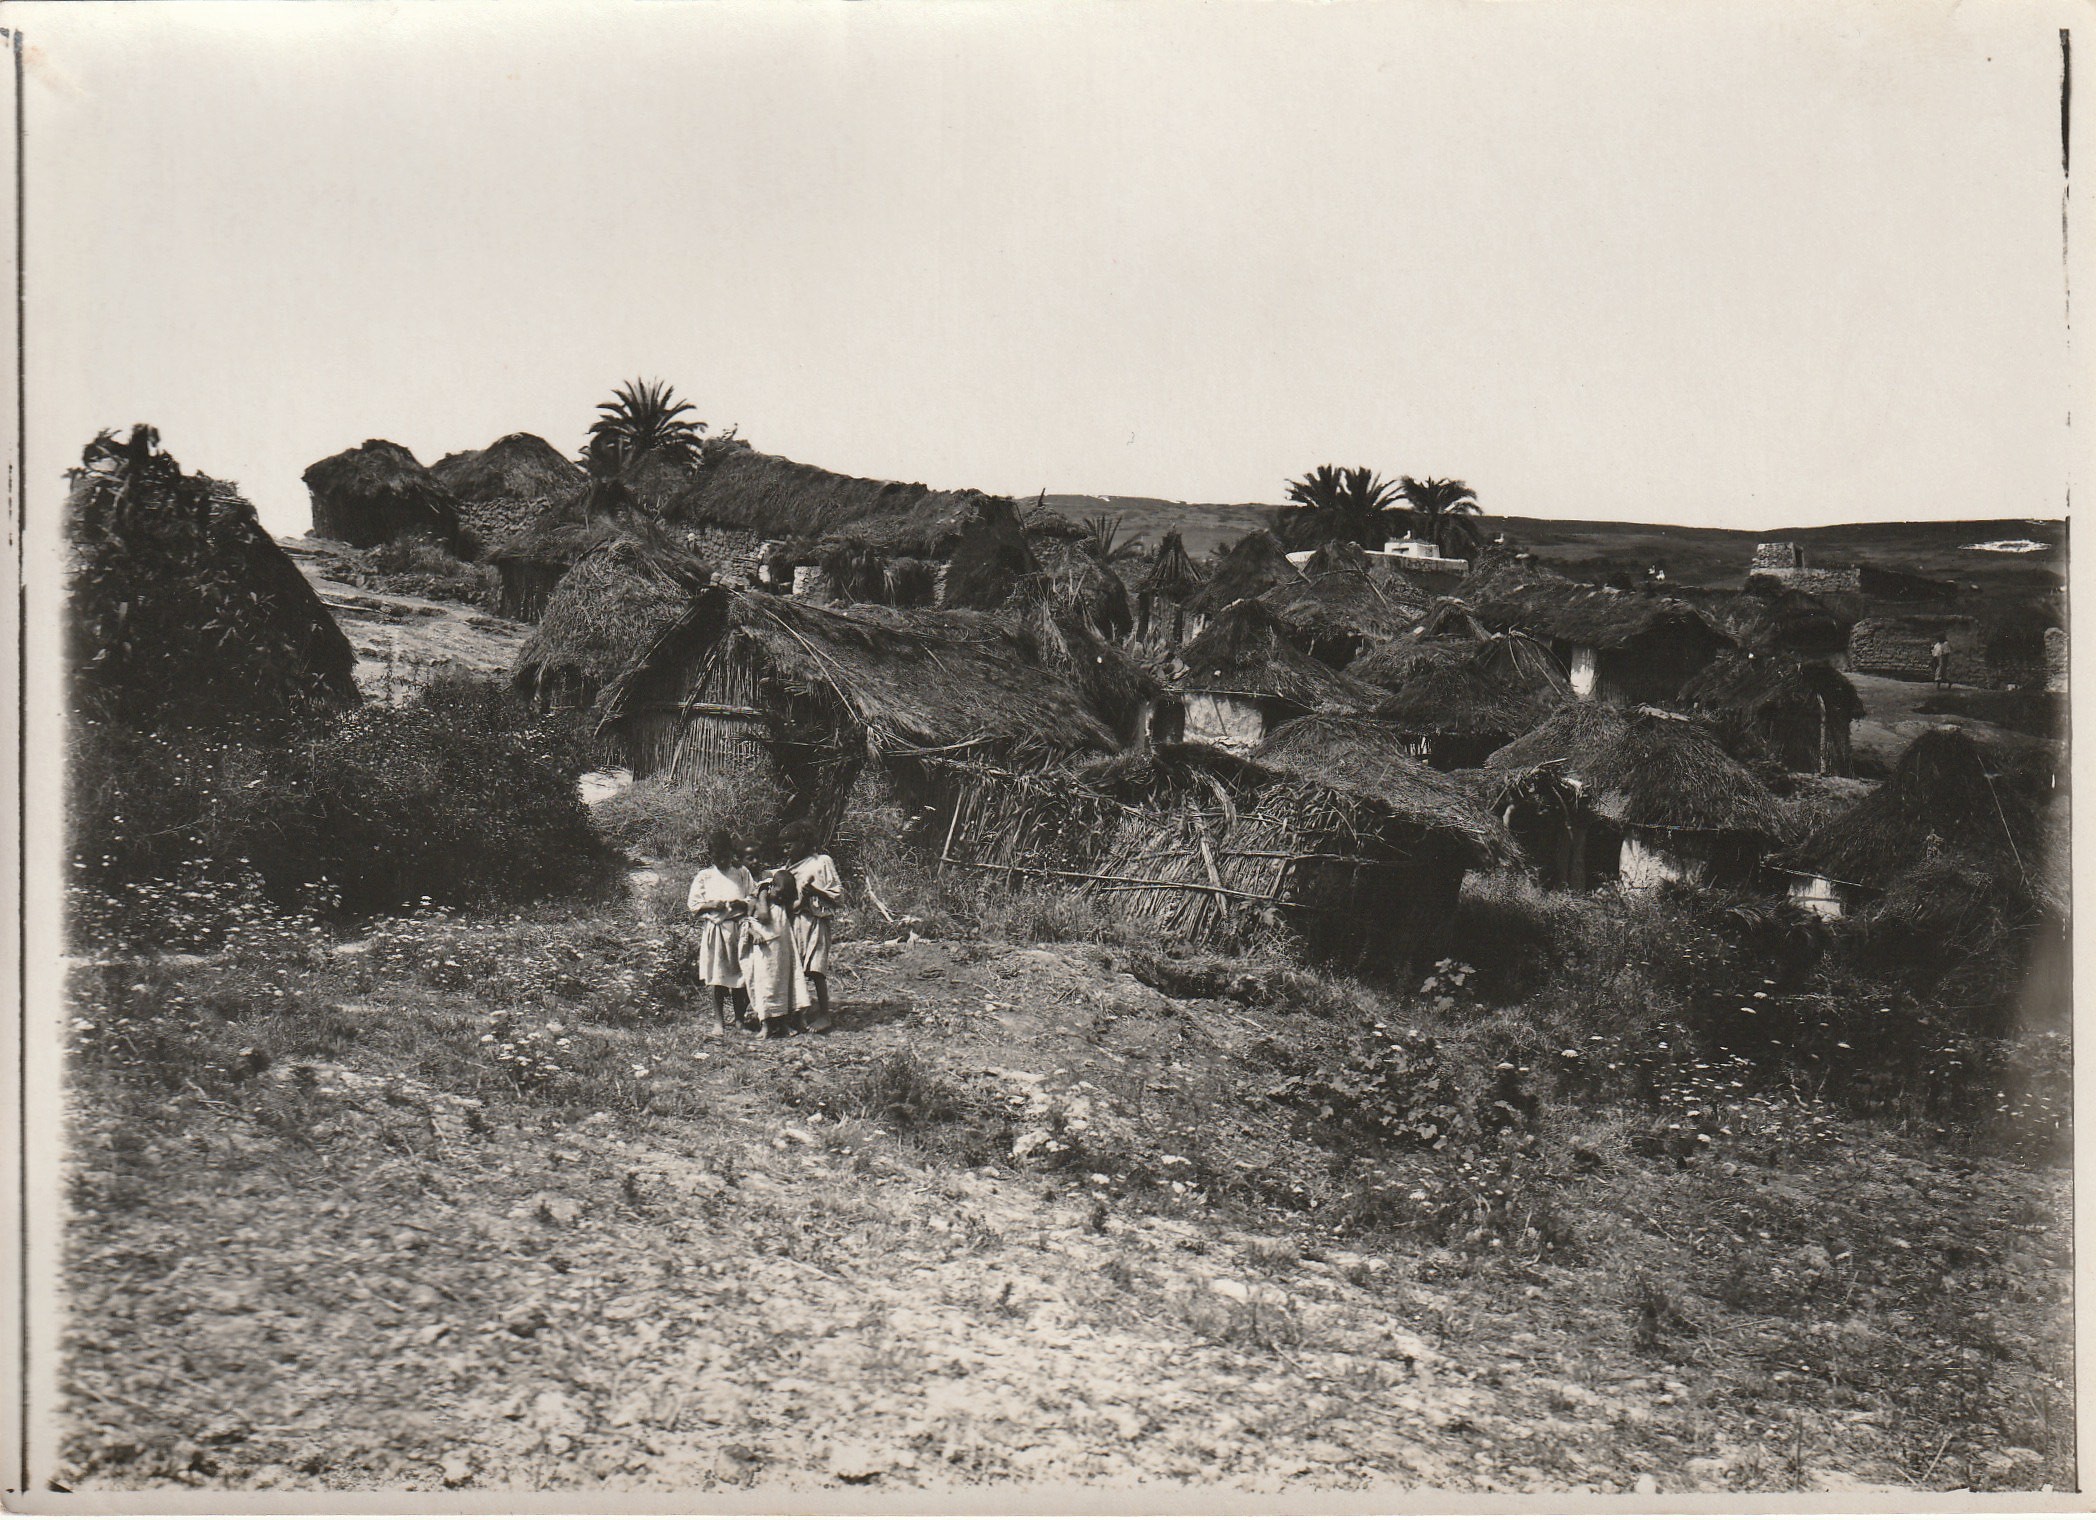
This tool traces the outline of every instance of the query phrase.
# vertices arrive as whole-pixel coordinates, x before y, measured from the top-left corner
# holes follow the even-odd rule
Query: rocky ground
[[[1798,1103],[1692,1159],[1643,1154],[1624,1115],[1600,1114],[1545,1143],[1528,1206],[1552,1210],[1548,1239],[1468,1239],[1331,1223],[1346,1169],[1271,1092],[1276,1068],[1329,1038],[1271,992],[1166,993],[1100,947],[861,939],[842,950],[840,1029],[776,1043],[711,1032],[694,1018],[614,1020],[601,983],[538,973],[654,931],[610,909],[582,938],[527,921],[393,925],[358,946],[278,960],[103,969],[75,1081],[64,1487],[673,1489],[1194,1483],[1264,1491],[1423,1485],[1467,1491],[1648,1492],[2071,1487],[2066,1176],[1947,1150]],[[188,1017],[235,1068],[198,1083],[111,1057],[131,1001]]]
[[[305,537],[282,540],[282,546],[317,590],[355,649],[357,685],[367,697],[399,701],[437,674],[445,672],[507,678],[530,627],[460,603],[353,585],[342,576],[357,554],[349,546],[322,539]]]

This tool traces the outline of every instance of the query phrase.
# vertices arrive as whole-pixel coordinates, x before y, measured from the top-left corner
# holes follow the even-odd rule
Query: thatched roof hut
[[[1710,719],[1729,751],[1743,758],[1766,758],[1793,772],[1818,775],[1848,775],[1854,770],[1849,729],[1866,711],[1849,678],[1821,661],[1803,662],[1783,655],[1731,652],[1719,657],[1683,685],[1679,698]]]
[[[1787,870],[1819,876],[1852,891],[1887,892],[1933,855],[1955,857],[1986,875],[2000,892],[2026,903],[2035,901],[2043,869],[2043,842],[2037,807],[2023,789],[1993,777],[1981,748],[1964,730],[1947,726],[1926,730],[1910,744],[1887,781],[1859,803],[1814,832],[1777,862]]]
[[[431,467],[431,474],[451,494],[472,547],[485,556],[528,529],[545,509],[572,501],[588,484],[584,470],[535,434],[517,433],[503,436],[484,449],[448,454]]]
[[[1736,882],[1750,879],[1764,849],[1782,837],[1782,816],[1774,798],[1754,774],[1727,754],[1705,722],[1649,708],[1624,709],[1574,702],[1535,730],[1488,756],[1486,764],[1518,836],[1549,875],[1575,886],[1616,877],[1634,887],[1686,879]]]
[[[1119,715],[1094,704],[1098,695],[1050,663],[1054,654],[1009,620],[974,612],[823,607],[792,598],[713,587],[700,594],[606,693],[598,732],[619,743],[638,777],[663,772],[688,781],[724,768],[770,770],[799,798],[796,810],[825,817],[840,805],[851,778],[868,757],[905,776],[917,762],[963,757],[1026,767],[1119,748]]]
[[[618,534],[590,552],[567,572],[545,606],[537,627],[519,650],[511,679],[540,710],[585,709],[683,613],[705,575],[697,566],[673,567],[650,545],[627,534]]]
[[[1563,698],[1553,688],[1515,685],[1496,669],[1498,648],[1490,637],[1476,645],[1455,639],[1426,640],[1410,637],[1377,646],[1352,664],[1347,672],[1386,692],[1373,714],[1405,736],[1409,751],[1439,771],[1479,766],[1489,754],[1545,721]]]
[[[1727,594],[1713,610],[1718,622],[1741,647],[1765,654],[1783,654],[1802,659],[1826,661],[1845,656],[1857,614],[1852,606],[1840,605],[1805,590],[1755,582],[1745,591]]]
[[[1200,619],[1196,613],[1190,625],[1186,605],[1205,583],[1202,575],[1185,548],[1179,531],[1165,533],[1145,570],[1132,587],[1136,597],[1136,636],[1139,643],[1173,650],[1198,631]]]
[[[1526,632],[1545,642],[1567,671],[1575,695],[1626,706],[1674,702],[1683,683],[1735,641],[1698,608],[1676,597],[1576,583],[1529,563],[1494,558],[1465,582],[1464,594],[1482,622],[1496,629]]]
[[[982,870],[996,878],[1039,878],[1100,899],[1123,922],[1142,924],[1161,941],[1194,941],[1237,950],[1281,928],[1296,934],[1309,954],[1347,964],[1380,969],[1414,968],[1442,952],[1466,868],[1504,857],[1507,845],[1495,821],[1442,779],[1400,760],[1332,779],[1308,753],[1327,741],[1313,740],[1270,763],[1196,745],[1167,745],[1033,773],[954,763],[950,799],[929,821],[923,836],[948,868]]]
[[[1319,550],[1305,566],[1301,578],[1270,587],[1258,598],[1310,653],[1335,669],[1344,669],[1368,645],[1396,640],[1411,631],[1428,609],[1425,598],[1391,581],[1371,575],[1358,545],[1348,545],[1362,565],[1356,569],[1331,545]]]
[[[1295,645],[1273,613],[1257,599],[1247,599],[1226,606],[1174,659],[1172,687],[1180,695],[1180,737],[1229,749],[1248,749],[1284,720],[1314,711],[1369,711],[1381,697],[1374,688],[1330,668]]]
[[[423,538],[454,552],[460,547],[460,517],[451,493],[406,448],[388,441],[374,439],[311,464],[302,475],[311,497],[314,534],[368,548],[400,538]]]
[[[308,700],[356,703],[355,651],[313,586],[260,523],[254,507],[230,483],[183,471],[149,427],[138,427],[125,444],[104,433],[89,444],[71,478],[64,516],[69,575],[67,654],[76,711],[142,726],[173,716],[186,723],[280,719]]]
[[[1421,640],[1466,642],[1475,645],[1482,645],[1494,636],[1466,602],[1455,596],[1443,596],[1436,599],[1423,615],[1414,634]]]
[[[1224,553],[1206,582],[1183,603],[1188,614],[1211,618],[1236,601],[1258,596],[1272,587],[1301,581],[1301,572],[1290,562],[1280,541],[1267,531],[1260,530],[1246,535]]]

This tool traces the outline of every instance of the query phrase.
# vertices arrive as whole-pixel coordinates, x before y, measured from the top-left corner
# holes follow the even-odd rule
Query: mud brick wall
[[[1977,626],[1971,619],[1865,619],[1854,625],[1849,644],[1849,666],[1855,672],[1924,681],[1932,679],[1933,663],[1930,652],[1939,634],[1947,636],[1950,647],[1949,676],[1955,683],[1989,685],[1993,677],[1983,654]]]

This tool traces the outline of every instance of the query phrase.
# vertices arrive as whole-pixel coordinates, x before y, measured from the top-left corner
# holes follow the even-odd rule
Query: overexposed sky
[[[2057,27],[2074,14],[2039,4],[1481,3],[979,3],[975,0],[550,6],[262,4],[9,4],[30,45],[27,95],[31,484],[50,487],[96,428],[151,420],[184,465],[238,480],[279,532],[305,528],[304,465],[372,435],[403,442],[426,461],[524,429],[576,450],[595,404],[624,376],[658,376],[760,447],[846,472],[953,486],[1275,501],[1287,477],[1323,461],[1467,478],[1489,512],[1764,526],[1919,516],[2061,516],[2069,470]]]

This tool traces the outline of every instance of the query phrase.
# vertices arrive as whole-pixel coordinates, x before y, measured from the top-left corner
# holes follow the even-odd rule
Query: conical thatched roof
[[[1375,708],[1376,716],[1396,724],[1408,734],[1507,739],[1527,732],[1546,720],[1559,702],[1556,693],[1539,693],[1513,686],[1488,670],[1484,656],[1491,643],[1473,644],[1408,638],[1375,647],[1348,667],[1348,673],[1389,693]]]
[[[978,612],[820,607],[796,599],[716,588],[702,592],[607,693],[601,727],[620,723],[651,702],[683,702],[690,693],[675,688],[683,672],[705,651],[720,650],[757,666],[763,700],[780,702],[780,724],[789,719],[784,703],[796,699],[825,714],[833,729],[885,756],[903,758],[926,751],[1032,761],[1117,749],[1112,717],[1095,709],[1077,684],[1048,664],[1036,642],[1005,620]]]
[[[1307,711],[1363,712],[1373,707],[1381,695],[1377,690],[1334,670],[1297,647],[1274,616],[1259,600],[1248,599],[1230,604],[1212,617],[1199,637],[1188,643],[1176,660],[1183,673],[1172,684],[1181,691],[1223,694],[1288,702]]]
[[[1934,855],[1954,854],[1990,874],[2006,887],[2034,894],[2042,871],[2039,831],[2032,806],[2017,788],[1996,784],[1977,743],[1961,729],[1945,726],[1925,731],[1908,746],[1889,779],[1868,797],[1815,832],[1785,857],[1784,864],[1868,888],[1887,890]]]
[[[1506,785],[1519,785],[1543,772],[1577,785],[1590,812],[1618,826],[1701,832],[1751,833],[1777,840],[1783,825],[1773,796],[1753,774],[1728,755],[1703,722],[1647,708],[1620,709],[1597,703],[1575,702],[1563,708],[1540,727],[1491,754],[1486,765]]]
[[[1856,615],[1799,588],[1754,588],[1728,596],[1716,610],[1718,621],[1739,644],[1754,651],[1824,659],[1845,652]]]
[[[1302,577],[1270,587],[1258,597],[1286,628],[1313,645],[1392,641],[1410,632],[1426,609],[1423,598],[1402,595],[1394,583],[1383,583],[1363,569],[1336,568],[1318,571],[1314,559]]]
[[[1300,581],[1302,575],[1289,561],[1281,544],[1271,533],[1261,530],[1247,535],[1225,553],[1212,576],[1185,604],[1188,611],[1211,616],[1238,600],[1257,596],[1271,587]]]
[[[551,444],[534,434],[514,433],[500,438],[484,449],[448,454],[431,467],[431,475],[458,500],[472,502],[517,501],[561,502],[583,489],[588,478],[581,467],[561,455]]]
[[[1180,533],[1175,530],[1164,534],[1145,571],[1132,588],[1139,594],[1185,600],[1201,588],[1203,579],[1184,546]]]
[[[1416,632],[1417,637],[1424,640],[1458,640],[1481,645],[1493,636],[1490,630],[1480,621],[1467,603],[1457,597],[1445,596],[1437,599],[1424,615]]]
[[[557,676],[590,695],[617,677],[682,613],[694,593],[695,570],[673,575],[656,552],[633,537],[621,534],[589,552],[561,578],[533,631],[518,652],[513,675],[518,685],[533,690]]]
[[[1687,681],[1681,691],[1681,700],[1717,719],[1730,715],[1774,717],[1823,704],[1827,717],[1838,722],[1852,722],[1866,716],[1863,704],[1849,678],[1821,661],[1800,661],[1783,655],[1726,652]]]
[[[1512,842],[1496,817],[1480,805],[1461,784],[1407,757],[1392,727],[1374,719],[1349,715],[1311,714],[1280,725],[1252,752],[1252,761],[1294,777],[1366,799],[1402,822],[1455,835],[1463,840],[1472,865],[1506,864],[1516,857]]]
[[[406,448],[386,440],[374,439],[309,465],[302,477],[311,494],[315,534],[367,547],[403,536],[422,536],[450,546],[458,541],[459,521],[455,502],[448,491]]]
[[[69,569],[67,652],[77,704],[89,713],[142,725],[171,716],[187,723],[279,718],[310,697],[355,703],[354,651],[313,586],[261,525],[254,509],[230,483],[183,471],[149,427],[138,427],[124,444],[103,433],[85,449],[82,466],[71,472],[65,519]]]

